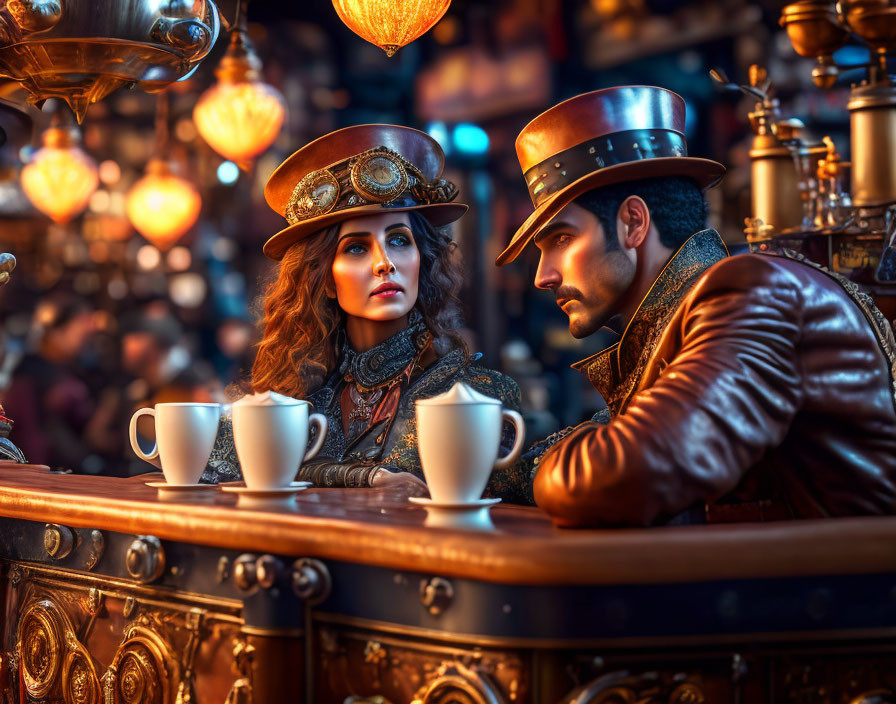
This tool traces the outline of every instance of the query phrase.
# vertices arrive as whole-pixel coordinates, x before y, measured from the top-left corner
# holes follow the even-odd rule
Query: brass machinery
[[[59,98],[68,103],[80,124],[89,106],[122,86],[136,86],[149,92],[158,92],[173,82],[187,78],[210,51],[219,33],[221,19],[213,0],[4,0],[0,0],[0,75],[18,81],[28,93],[30,102],[40,106],[47,98]]]
[[[757,100],[749,118],[755,135],[751,151],[752,215],[746,222],[745,233],[752,249],[791,248],[880,293],[882,284],[896,284],[896,251],[893,239],[896,232],[896,84],[887,69],[887,56],[896,49],[896,0],[842,0],[837,3],[814,0],[803,0],[784,6],[780,19],[797,54],[818,60],[812,72],[813,82],[822,89],[832,88],[843,69],[865,68],[866,78],[851,88],[849,100],[851,161],[843,160],[828,136],[820,143],[810,143],[799,120],[784,119],[766,71],[757,66],[750,67],[749,84],[736,87]],[[838,67],[832,55],[853,37],[870,49],[870,62],[865,64]],[[722,73],[713,71],[715,81],[735,88]]]

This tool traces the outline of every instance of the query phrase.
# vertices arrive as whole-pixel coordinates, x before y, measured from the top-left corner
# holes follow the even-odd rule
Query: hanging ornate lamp
[[[203,93],[194,108],[193,117],[197,130],[206,142],[219,154],[245,168],[253,158],[265,151],[278,136],[286,115],[286,104],[280,92],[260,80],[261,63],[254,51],[246,31],[244,14],[240,12],[240,0],[228,50],[216,70],[217,84]]]
[[[176,174],[173,165],[167,158],[168,133],[167,94],[163,92],[159,97],[156,121],[157,156],[148,163],[145,176],[136,183],[127,194],[125,208],[129,219],[137,231],[163,252],[168,249],[196,223],[201,209],[201,199],[197,189],[192,183]]]
[[[61,113],[58,109],[54,114],[50,126],[42,135],[43,146],[22,169],[21,180],[24,192],[37,209],[49,216],[56,223],[64,224],[84,210],[98,185],[98,174],[95,162],[78,145],[81,138],[76,127],[65,125]]]
[[[333,0],[334,7],[341,20],[354,32],[366,40],[382,48],[389,57],[393,56],[398,49],[410,43],[433,27],[446,12],[450,4],[450,0]]]
[[[90,0],[0,0],[0,74],[18,81],[29,92],[29,102],[39,105],[48,98],[57,97],[68,103],[80,124],[90,104],[100,100],[117,88],[135,84],[146,91],[157,91],[190,75],[213,46],[219,31],[219,13],[212,0]]]

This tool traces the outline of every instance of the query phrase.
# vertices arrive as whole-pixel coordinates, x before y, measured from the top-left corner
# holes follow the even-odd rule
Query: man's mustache
[[[557,301],[564,300],[580,300],[583,298],[583,294],[576,287],[565,285],[554,290],[555,298]]]

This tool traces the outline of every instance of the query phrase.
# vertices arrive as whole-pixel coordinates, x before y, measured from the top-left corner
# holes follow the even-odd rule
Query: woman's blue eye
[[[403,234],[394,235],[389,238],[389,244],[397,247],[401,247],[408,246],[411,241],[408,236]]]
[[[364,246],[359,243],[352,243],[347,246],[344,251],[349,254],[362,254],[367,251]]]

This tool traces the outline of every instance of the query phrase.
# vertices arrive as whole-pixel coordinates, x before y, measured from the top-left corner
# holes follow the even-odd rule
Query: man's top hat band
[[[290,225],[335,211],[367,205],[378,204],[385,208],[406,208],[418,205],[449,202],[458,196],[458,188],[452,183],[443,179],[427,180],[420,170],[397,152],[380,146],[336,163],[326,168],[311,172],[301,179],[295,187],[285,209],[285,216]]]
[[[580,178],[614,165],[648,159],[666,157],[687,156],[687,146],[684,137],[676,131],[664,129],[637,129],[606,134],[583,142],[552,156],[527,170],[524,176],[533,203],[536,208],[552,194],[563,189]]]

